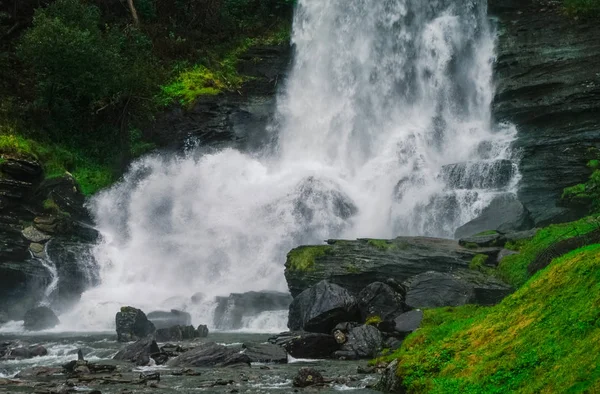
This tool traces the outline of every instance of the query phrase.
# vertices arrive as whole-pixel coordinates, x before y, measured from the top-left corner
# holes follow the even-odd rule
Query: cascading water
[[[97,196],[90,205],[105,240],[94,249],[102,283],[84,294],[77,308],[61,319],[69,329],[110,329],[117,309],[126,303],[146,310],[187,307],[196,323],[210,322],[212,303],[189,307],[189,297],[199,291],[209,300],[215,295],[266,289],[287,291],[282,269],[286,254],[295,245],[322,242],[326,238],[389,237],[400,235],[452,236],[454,229],[476,216],[496,194],[510,191],[519,178],[516,172],[511,172],[505,183],[483,182],[503,159],[510,159],[509,145],[515,135],[512,127],[492,124],[490,109],[493,95],[492,70],[494,55],[494,34],[488,22],[486,0],[300,0],[296,10],[292,40],[297,54],[285,91],[280,94],[276,119],[277,140],[258,155],[228,149],[199,157],[191,153],[182,158],[151,156],[137,162],[119,184]]]

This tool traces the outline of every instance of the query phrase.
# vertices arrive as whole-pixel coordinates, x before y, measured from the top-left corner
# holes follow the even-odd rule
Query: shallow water
[[[178,376],[172,375],[183,369],[163,366],[145,367],[136,367],[128,363],[112,361],[114,354],[125,345],[117,342],[114,333],[46,333],[29,335],[4,333],[0,335],[0,342],[11,340],[19,340],[32,344],[40,344],[48,349],[49,355],[25,360],[0,360],[0,393],[52,393],[70,389],[74,392],[87,392],[98,389],[103,393],[194,393],[198,392],[215,393],[283,393],[294,392],[292,380],[300,368],[308,366],[318,369],[329,382],[327,387],[302,389],[308,392],[333,393],[341,391],[350,391],[358,393],[372,393],[377,392],[366,387],[377,382],[377,375],[357,374],[357,367],[367,362],[320,360],[298,360],[290,359],[288,364],[254,364],[250,367],[224,368],[192,368],[193,372],[199,372],[200,376]],[[66,387],[68,377],[62,373],[48,377],[13,379],[16,374],[31,367],[58,367],[77,358],[77,349],[82,349],[85,359],[94,363],[107,363],[118,365],[117,374],[110,375],[112,380],[118,379],[124,382],[108,384],[101,379],[83,383],[70,379],[74,387]],[[205,340],[219,343],[229,346],[239,346],[243,343],[265,343],[270,335],[263,334],[215,332],[210,334]],[[155,371],[160,373],[161,380],[156,387],[150,387],[151,382],[141,384],[135,383],[141,372]]]

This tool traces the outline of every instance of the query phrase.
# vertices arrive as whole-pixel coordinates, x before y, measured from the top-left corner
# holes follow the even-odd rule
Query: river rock
[[[183,334],[180,326],[177,325],[169,328],[160,328],[156,330],[156,340],[159,342],[164,342],[173,341],[178,342],[183,340]]]
[[[128,307],[122,307],[120,311],[116,315],[116,328],[118,339],[118,341],[123,342],[136,341],[149,335],[155,333],[156,329],[153,323],[148,320],[144,312],[135,308],[127,306]]]
[[[18,341],[0,342],[0,359],[31,359],[29,358],[44,356],[48,354],[47,350],[44,346],[40,345],[31,345]]]
[[[316,333],[299,332],[297,333],[289,333],[279,336],[275,343],[281,344],[292,357],[300,359],[317,359],[330,358],[340,347],[333,335],[328,334]]]
[[[469,304],[492,305],[497,303],[511,293],[512,289],[500,280],[477,271],[463,269],[450,273],[429,272],[415,276],[404,283],[408,289],[405,303],[411,308],[432,308],[448,306],[459,306]]]
[[[390,279],[401,283],[413,276],[429,271],[452,272],[459,268],[467,268],[475,255],[480,254],[496,256],[499,248],[482,248],[475,251],[461,246],[454,240],[419,237],[399,237],[392,240],[382,240],[360,239],[355,241],[339,240],[329,240],[328,245],[299,247],[289,252],[286,264],[285,276],[291,293],[294,297],[322,280],[342,286],[356,296],[367,285],[374,282],[385,282]],[[306,263],[311,266],[304,270],[301,263]]]
[[[325,381],[321,373],[313,368],[301,368],[293,380],[293,386],[296,387],[303,388],[316,385],[323,385]]]
[[[398,358],[389,363],[383,372],[381,377],[375,388],[380,391],[387,393],[406,393],[406,390],[403,386],[401,377],[399,376],[397,372],[399,362]]]
[[[407,309],[402,296],[387,284],[380,282],[374,282],[363,289],[358,296],[358,307],[361,314],[361,321],[363,322],[370,317],[377,316],[382,320],[392,320],[396,317],[401,314]]]
[[[534,225],[529,212],[517,198],[512,194],[501,194],[493,199],[489,205],[481,213],[478,217],[458,228],[455,232],[455,238],[460,238],[469,237],[482,232],[490,230],[494,230],[502,233],[514,231],[528,230]]]
[[[29,226],[22,231],[23,237],[25,237],[28,241],[36,243],[43,243],[47,241],[52,238],[51,236],[47,234],[40,231],[34,227],[33,226]]]
[[[191,316],[189,313],[173,309],[170,311],[155,311],[151,312],[147,315],[147,319],[152,322],[157,329],[165,329],[170,328],[174,326],[187,326],[191,325]]]
[[[287,354],[284,348],[280,346],[268,343],[264,344],[243,344],[244,354],[250,358],[252,362],[275,363],[281,363],[279,364],[287,363]]]
[[[329,333],[338,323],[346,321],[355,321],[359,319],[356,298],[346,290],[340,286],[325,281],[321,281],[314,286],[306,290],[295,298],[289,308],[289,312],[288,327],[292,330],[303,330],[311,332]]]
[[[217,297],[217,306],[214,313],[215,328],[232,330],[242,328],[244,318],[255,316],[263,312],[287,310],[292,301],[292,297],[286,293],[271,291],[263,291],[259,292],[233,293],[226,297]]]
[[[199,325],[196,331],[199,338],[204,338],[208,336],[209,332],[209,330],[207,326],[205,325]]]
[[[150,335],[146,337],[128,345],[118,352],[113,358],[115,360],[128,361],[140,366],[144,366],[149,364],[152,357],[160,354],[161,352],[153,336]]]
[[[27,312],[24,317],[24,322],[23,324],[25,329],[31,331],[38,331],[46,329],[52,328],[59,324],[60,322],[58,318],[51,309],[45,306],[41,306],[32,309]]]
[[[423,311],[419,310],[414,310],[405,313],[394,319],[393,332],[397,334],[402,338],[415,331],[420,327],[423,319]]]
[[[38,377],[50,377],[48,376],[58,375],[62,373],[62,369],[60,368],[50,367],[38,366],[36,367],[26,368],[19,371],[19,373],[15,375],[15,379],[30,379]]]
[[[334,353],[336,357],[347,359],[373,358],[381,351],[383,343],[383,337],[380,331],[372,325],[362,325],[361,326],[355,327],[349,330],[346,335],[346,341],[339,350]]]
[[[238,364],[245,364],[249,365],[252,361],[250,357],[232,348],[217,344],[213,342],[208,342],[200,345],[184,353],[168,362],[168,366],[173,367],[212,367],[219,366],[221,367]]]

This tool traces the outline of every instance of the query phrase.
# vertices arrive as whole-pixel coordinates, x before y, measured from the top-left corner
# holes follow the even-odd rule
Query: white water
[[[121,183],[95,197],[90,206],[105,240],[93,251],[100,266],[100,285],[84,293],[78,307],[62,317],[62,328],[72,330],[104,330],[113,328],[115,312],[123,305],[133,305],[148,311],[174,307],[191,311],[195,324],[211,322],[212,303],[191,307],[188,297],[199,291],[210,297],[254,290],[288,290],[283,274],[286,253],[298,244],[319,243],[328,238],[387,237],[402,235],[451,236],[456,228],[475,217],[496,193],[509,191],[518,179],[502,190],[454,190],[439,176],[443,165],[467,161],[491,161],[510,157],[509,146],[514,137],[514,129],[491,123],[492,69],[494,58],[494,34],[487,21],[486,0],[300,0],[296,13],[292,40],[297,52],[286,89],[280,94],[276,119],[277,141],[262,153],[250,154],[230,149],[197,157],[191,153],[183,158],[150,156],[134,164]],[[284,320],[273,324],[275,331],[286,325]]]

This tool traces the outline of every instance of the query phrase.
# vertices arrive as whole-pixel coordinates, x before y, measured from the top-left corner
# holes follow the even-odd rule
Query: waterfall
[[[518,171],[510,171],[502,182],[490,181],[501,163],[511,162],[510,144],[515,135],[514,127],[492,123],[491,110],[495,35],[487,17],[487,0],[299,0],[295,13],[292,40],[296,52],[292,71],[280,95],[272,127],[278,137],[260,153],[225,149],[215,153],[179,157],[149,156],[134,163],[121,182],[95,197],[90,206],[104,239],[93,251],[100,266],[100,285],[85,292],[77,308],[60,319],[74,329],[110,329],[119,306],[129,303],[148,311],[161,308],[188,308],[195,323],[211,323],[210,308],[205,305],[193,309],[188,302],[190,295],[202,291],[208,300],[215,295],[264,289],[288,291],[283,274],[286,253],[298,244],[319,243],[328,238],[385,237],[409,235],[452,237],[454,229],[475,217],[499,193],[511,192],[518,180]]]

